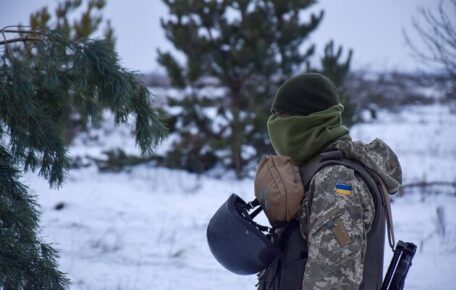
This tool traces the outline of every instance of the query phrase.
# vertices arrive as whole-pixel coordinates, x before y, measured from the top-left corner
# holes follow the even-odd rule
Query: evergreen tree
[[[342,115],[343,122],[345,126],[350,127],[356,123],[358,119],[357,108],[358,110],[357,104],[353,102],[349,95],[348,96],[344,85],[350,69],[350,64],[353,52],[350,49],[345,60],[342,60],[343,56],[343,48],[340,46],[335,50],[334,43],[331,39],[326,45],[324,49],[324,54],[320,61],[321,69],[314,69],[308,68],[308,71],[312,71],[319,72],[328,77],[337,87],[339,91],[341,103],[344,105],[344,111]]]
[[[63,273],[58,270],[56,263],[56,253],[49,244],[42,242],[38,235],[38,213],[35,198],[27,194],[27,188],[20,180],[20,171],[36,171],[54,186],[60,186],[68,169],[67,150],[64,143],[64,133],[68,123],[68,115],[74,107],[85,118],[89,120],[101,118],[103,110],[111,110],[115,115],[116,124],[126,123],[130,115],[134,115],[136,123],[135,134],[137,143],[143,152],[149,152],[165,137],[165,130],[150,104],[151,99],[150,92],[139,82],[136,74],[123,68],[119,64],[118,57],[109,41],[101,40],[70,40],[62,31],[42,30],[36,31],[21,27],[8,27],[0,30],[5,39],[0,41],[1,54],[0,67],[0,289],[62,289],[67,287],[68,281]]]
[[[225,0],[221,1],[163,0],[170,12],[170,17],[161,21],[167,37],[178,51],[185,56],[185,64],[180,63],[171,53],[159,51],[158,60],[165,68],[173,86],[182,89],[184,95],[177,97],[169,97],[169,127],[176,135],[164,161],[167,166],[185,168],[191,171],[201,172],[219,164],[234,169],[238,177],[244,176],[246,165],[255,163],[258,157],[272,149],[267,136],[266,124],[274,92],[283,81],[297,73],[304,71],[315,51],[315,46],[308,43],[309,35],[317,29],[323,18],[323,10],[316,14],[305,12],[317,2],[313,0]],[[207,83],[214,83],[222,90],[210,90]]]
[[[109,20],[104,21],[101,13],[106,5],[106,0],[89,0],[85,2],[81,0],[64,0],[59,2],[53,14],[51,14],[46,6],[31,14],[29,24],[31,30],[35,31],[41,29],[48,29],[51,27],[59,32],[61,36],[69,40],[78,40],[90,38],[94,33],[98,31],[101,25],[104,24],[103,38],[113,46],[115,43],[115,38],[113,29]],[[80,14],[80,16],[75,16],[74,13],[81,9],[85,9]],[[84,2],[87,5],[83,6]]]

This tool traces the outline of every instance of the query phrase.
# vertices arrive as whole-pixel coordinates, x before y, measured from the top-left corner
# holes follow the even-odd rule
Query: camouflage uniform
[[[308,257],[301,289],[359,289],[363,276],[363,266],[367,243],[367,235],[372,225],[375,216],[373,200],[365,182],[359,177],[357,177],[352,169],[339,165],[325,167],[312,178],[298,217],[303,237],[308,241]],[[346,157],[357,160],[381,177],[390,192],[394,192],[399,188],[401,180],[401,172],[398,160],[396,156],[387,145],[380,140],[376,139],[372,143],[368,144],[346,140],[337,142],[332,146],[343,152]],[[342,187],[350,190],[338,190],[337,187]]]

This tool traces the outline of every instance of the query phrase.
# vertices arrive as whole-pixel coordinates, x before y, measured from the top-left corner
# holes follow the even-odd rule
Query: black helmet
[[[258,210],[249,215],[248,210],[254,207],[247,203],[236,194],[232,194],[228,199],[217,211],[210,221],[207,230],[207,237],[210,250],[219,263],[232,272],[237,274],[244,275],[255,274],[266,268],[279,254],[279,250],[275,247],[262,231],[268,228],[257,224],[253,221],[253,217],[260,211]]]

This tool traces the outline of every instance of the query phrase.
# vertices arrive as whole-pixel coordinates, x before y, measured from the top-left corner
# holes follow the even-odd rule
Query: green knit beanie
[[[325,110],[335,105],[339,104],[339,96],[336,86],[326,77],[317,73],[304,73],[287,80],[278,90],[275,96],[271,109],[272,113],[278,113],[282,112],[292,115],[299,115],[306,116],[312,113]]]

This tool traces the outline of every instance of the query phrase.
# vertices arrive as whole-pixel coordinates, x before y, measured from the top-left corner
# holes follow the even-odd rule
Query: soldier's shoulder
[[[343,165],[330,165],[323,168],[316,173],[312,179],[312,182],[318,182],[318,184],[339,181],[350,181],[356,179],[356,177],[353,169]]]
[[[334,203],[347,202],[351,200],[354,202],[359,202],[361,195],[363,199],[371,199],[370,195],[364,181],[356,175],[354,170],[348,167],[341,165],[332,165],[323,168],[315,174],[310,183],[310,193],[314,201],[321,199],[326,200],[320,205],[326,207],[327,204]]]

